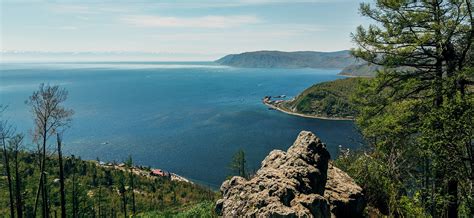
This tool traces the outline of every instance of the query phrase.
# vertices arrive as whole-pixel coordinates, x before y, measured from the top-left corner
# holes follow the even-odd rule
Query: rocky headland
[[[368,80],[367,78],[346,78],[314,84],[293,98],[288,100],[280,99],[273,99],[276,97],[268,96],[263,97],[263,103],[270,108],[292,115],[310,118],[337,120],[354,120],[358,113],[356,104],[351,100],[351,96],[357,92],[359,85]]]

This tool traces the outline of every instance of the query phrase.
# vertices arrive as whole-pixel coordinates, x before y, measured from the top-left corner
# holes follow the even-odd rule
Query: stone
[[[324,143],[311,132],[302,131],[294,143],[287,151],[274,150],[262,161],[261,167],[252,178],[248,180],[242,177],[235,176],[228,180],[224,181],[220,188],[223,197],[216,202],[215,212],[220,216],[229,217],[321,217],[355,217],[362,216],[365,205],[362,189],[344,172],[329,163],[330,156]]]
[[[362,188],[354,182],[354,180],[346,173],[338,168],[331,165],[330,163],[328,171],[328,175],[324,197],[328,200],[331,207],[331,213],[332,217],[362,217],[363,212],[366,205],[363,193],[362,192]]]

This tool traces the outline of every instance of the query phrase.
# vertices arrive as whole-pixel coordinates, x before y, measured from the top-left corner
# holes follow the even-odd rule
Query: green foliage
[[[315,115],[329,117],[352,117],[356,115],[356,111],[354,106],[350,100],[350,97],[356,89],[358,83],[368,79],[360,78],[347,78],[333,81],[316,84],[307,89],[300,94],[293,100],[282,104],[282,107],[295,112],[311,115]]]
[[[396,173],[386,160],[385,154],[377,152],[370,153],[370,155],[366,152],[355,152],[346,157],[341,157],[334,161],[334,164],[341,169],[349,174],[364,190],[365,196],[370,206],[374,207],[384,214],[410,214],[419,217],[424,215],[424,211],[420,204],[419,196],[415,196],[409,197],[405,195],[407,190],[404,184],[400,180],[394,179]]]
[[[365,188],[370,203],[386,214],[418,214],[422,215],[429,210],[433,213],[441,213],[446,210],[450,198],[445,189],[450,179],[455,179],[459,181],[459,193],[470,193],[470,173],[469,158],[473,129],[474,102],[470,91],[463,96],[459,91],[445,100],[440,106],[435,107],[426,99],[398,99],[393,93],[394,87],[380,87],[387,78],[385,72],[381,72],[375,79],[362,82],[353,98],[359,114],[356,122],[362,133],[371,147],[365,154],[355,154],[352,158],[335,161]],[[472,196],[468,194],[459,196],[460,205],[472,205]],[[399,93],[418,84],[412,80],[407,80],[403,87],[397,87]],[[442,86],[449,87],[453,82],[447,79]],[[464,214],[470,214],[468,207],[463,207]],[[440,186],[433,190],[433,185]]]
[[[210,201],[205,201],[187,208],[182,208],[173,210],[169,210],[161,212],[149,212],[141,214],[138,214],[137,217],[176,217],[182,218],[193,217],[199,217],[206,218],[217,217],[217,216],[214,212],[215,203]]]

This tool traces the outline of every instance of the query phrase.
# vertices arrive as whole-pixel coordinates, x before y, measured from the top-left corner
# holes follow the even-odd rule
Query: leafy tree
[[[467,0],[424,0],[420,1],[406,0],[376,0],[375,7],[366,3],[361,4],[360,11],[362,15],[370,18],[377,23],[366,28],[358,27],[353,39],[359,48],[352,50],[353,55],[370,63],[385,66],[384,70],[378,73],[376,78],[364,83],[354,99],[360,112],[357,122],[363,133],[374,150],[371,155],[382,160],[389,183],[395,184],[399,191],[392,193],[393,201],[399,203],[406,200],[405,196],[419,196],[425,210],[435,217],[445,213],[450,217],[457,217],[459,204],[470,205],[470,212],[474,211],[472,199],[474,193],[472,189],[474,179],[473,132],[474,103],[472,90],[473,80],[473,52],[474,24],[471,1]],[[398,209],[388,211],[392,214],[397,214]]]

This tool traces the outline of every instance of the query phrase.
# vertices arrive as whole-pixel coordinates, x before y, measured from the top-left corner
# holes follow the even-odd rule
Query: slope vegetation
[[[216,193],[208,189],[189,182],[179,181],[174,180],[168,176],[151,176],[149,167],[135,166],[127,166],[123,164],[113,163],[106,164],[98,161],[85,161],[73,156],[64,158],[64,166],[66,197],[66,208],[67,214],[74,214],[80,217],[111,217],[124,216],[125,212],[130,216],[133,210],[133,201],[137,215],[149,213],[164,214],[175,214],[186,208],[191,208],[202,203],[213,201],[216,197]],[[23,151],[18,154],[19,172],[21,176],[20,185],[23,199],[24,215],[31,218],[35,202],[35,197],[39,175],[37,163],[37,154]],[[49,157],[47,163],[48,184],[52,184],[48,188],[51,214],[60,213],[58,168],[57,159]],[[0,175],[0,214],[9,214],[9,201],[6,176]],[[0,163],[0,168],[3,172],[5,165]],[[0,161],[4,164],[3,155],[0,155]],[[9,157],[14,157],[14,153],[9,153]],[[16,168],[10,167],[12,171]]]
[[[357,114],[353,104],[350,101],[350,96],[356,89],[358,82],[364,78],[347,78],[333,81],[316,84],[305,90],[295,98],[289,101],[282,102],[279,106],[281,108],[292,112],[301,114],[332,118],[352,118]]]

